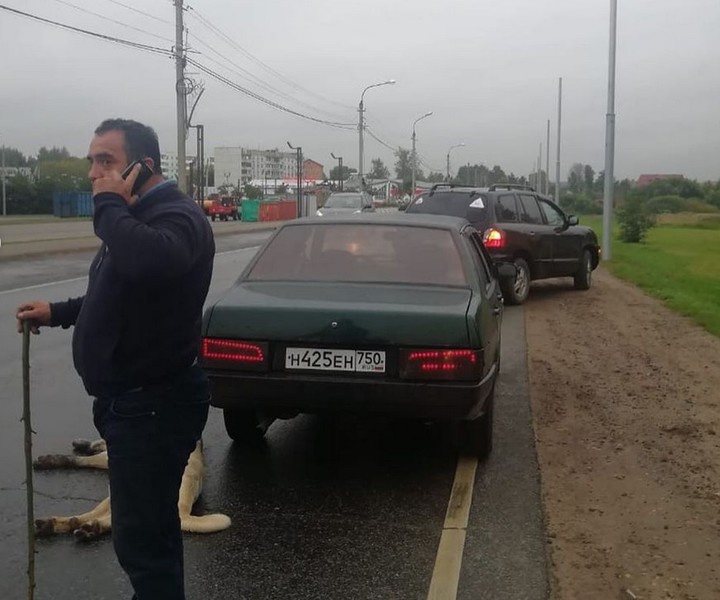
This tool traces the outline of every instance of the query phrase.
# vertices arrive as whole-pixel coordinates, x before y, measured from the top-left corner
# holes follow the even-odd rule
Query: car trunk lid
[[[469,347],[466,313],[473,293],[469,288],[386,284],[361,284],[326,282],[244,282],[228,291],[214,307],[205,325],[205,335],[241,339],[310,343],[353,347],[408,346]]]

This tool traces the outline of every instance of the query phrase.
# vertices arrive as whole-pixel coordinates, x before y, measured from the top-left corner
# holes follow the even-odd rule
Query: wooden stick
[[[24,424],[24,440],[26,475],[27,505],[28,558],[27,574],[28,578],[28,600],[33,600],[35,588],[35,558],[34,503],[33,473],[32,464],[32,432],[30,407],[29,362],[30,322],[25,319],[23,326],[22,368],[23,374],[23,413],[22,420]]]

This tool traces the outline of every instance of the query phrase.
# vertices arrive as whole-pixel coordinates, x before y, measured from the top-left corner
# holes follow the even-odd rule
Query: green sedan
[[[344,412],[454,421],[461,452],[484,458],[492,449],[494,385],[500,368],[500,333],[503,308],[497,273],[477,231],[464,219],[423,215],[356,215],[343,218],[303,218],[280,226],[256,254],[234,285],[205,312],[200,357],[212,383],[212,404],[222,409],[227,432],[233,440],[246,441],[260,437],[275,418],[290,418],[300,413],[327,413]]]

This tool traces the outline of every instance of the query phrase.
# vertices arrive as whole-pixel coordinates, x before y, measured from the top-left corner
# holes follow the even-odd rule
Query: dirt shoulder
[[[665,598],[710,600],[720,598],[720,340],[665,308],[662,304],[600,269],[589,292],[575,292],[566,282],[544,284],[535,289],[526,308],[526,319],[532,403],[553,572],[553,598],[557,600],[624,598],[652,599]]]

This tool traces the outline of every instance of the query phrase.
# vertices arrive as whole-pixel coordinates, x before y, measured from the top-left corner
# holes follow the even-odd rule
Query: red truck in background
[[[206,215],[210,217],[213,222],[218,218],[223,221],[227,221],[231,219],[238,220],[241,218],[241,203],[240,198],[229,196],[221,196],[217,194],[211,194],[208,198],[203,201],[203,209]]]

